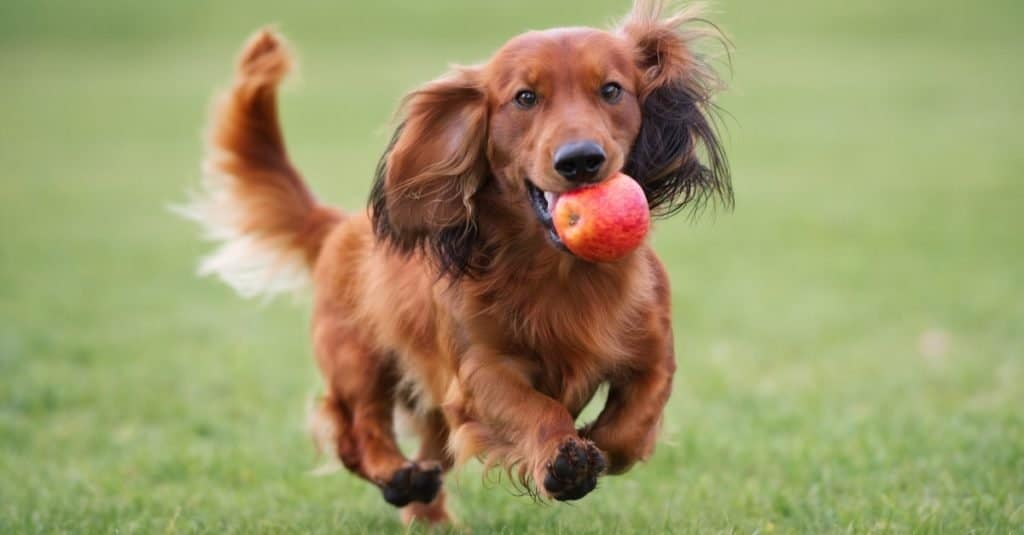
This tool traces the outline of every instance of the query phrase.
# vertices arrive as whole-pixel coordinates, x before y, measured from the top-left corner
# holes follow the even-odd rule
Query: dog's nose
[[[596,177],[606,159],[605,152],[598,143],[588,140],[575,141],[564,144],[556,150],[554,157],[554,167],[557,172],[566,179],[575,182],[590,182]]]

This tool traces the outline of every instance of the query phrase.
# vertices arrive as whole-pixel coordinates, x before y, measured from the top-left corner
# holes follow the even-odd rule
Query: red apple
[[[554,227],[563,244],[573,253],[583,259],[594,262],[610,262],[623,258],[642,243],[650,227],[649,207],[643,189],[634,179],[622,173],[617,174],[597,184],[580,187],[558,196],[552,211]]]

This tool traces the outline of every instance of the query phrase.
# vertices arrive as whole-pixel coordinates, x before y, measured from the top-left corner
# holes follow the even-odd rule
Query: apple
[[[643,242],[650,227],[650,211],[643,189],[633,178],[620,172],[597,184],[582,186],[559,195],[552,210],[554,228],[562,242],[572,253],[583,259],[593,262],[611,262],[625,257]]]

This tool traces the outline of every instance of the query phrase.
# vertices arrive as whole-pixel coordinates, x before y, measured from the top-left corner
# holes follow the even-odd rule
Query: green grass
[[[720,0],[716,19],[735,40],[732,89],[723,99],[737,194],[736,212],[660,222],[654,242],[671,269],[680,367],[655,458],[574,505],[538,505],[483,483],[472,465],[450,484],[455,510],[474,533],[721,532],[1024,533],[1024,312],[1024,179],[1024,43],[1019,30],[1024,8],[1009,0],[962,3]],[[475,62],[520,30],[568,24],[602,24],[626,10],[625,2],[377,2],[176,2],[5,0],[0,6],[0,496],[0,532],[382,532],[402,529],[375,489],[345,474],[313,478],[318,461],[302,428],[305,401],[319,388],[307,341],[305,305],[244,303],[215,281],[194,278],[198,231],[164,210],[198,180],[201,124],[212,89],[227,82],[234,53],[249,31],[275,21],[302,53],[302,73],[283,94],[283,111],[293,155],[322,197],[349,208],[362,207],[377,156],[388,138],[387,120],[402,92],[442,71],[448,61]],[[922,353],[921,336],[946,340]]]

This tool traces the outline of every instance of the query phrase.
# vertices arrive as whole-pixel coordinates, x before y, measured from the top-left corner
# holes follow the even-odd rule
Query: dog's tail
[[[218,249],[201,261],[200,275],[217,275],[243,296],[270,295],[299,288],[308,280],[308,272],[315,262],[328,231],[341,220],[340,213],[317,202],[288,158],[277,116],[276,87],[291,67],[291,58],[282,40],[270,30],[261,30],[247,42],[239,59],[235,81],[215,105],[208,131],[208,150],[203,168],[205,177],[203,191],[177,211],[203,225],[209,238],[221,242]]]

